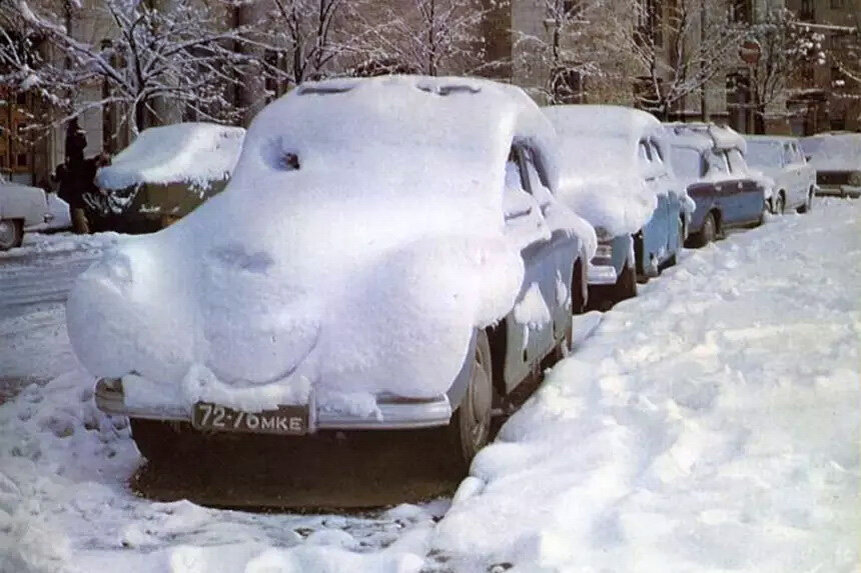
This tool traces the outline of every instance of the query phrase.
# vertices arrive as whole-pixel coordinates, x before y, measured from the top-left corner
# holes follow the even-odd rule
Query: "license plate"
[[[276,409],[252,413],[233,409],[207,402],[199,402],[194,405],[193,411],[192,424],[195,429],[229,432],[261,433],[268,434],[293,435],[302,435],[308,432],[309,409],[307,405],[298,405],[280,406]]]

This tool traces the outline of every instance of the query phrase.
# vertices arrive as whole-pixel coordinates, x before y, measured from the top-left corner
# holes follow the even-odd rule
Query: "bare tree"
[[[792,79],[808,65],[825,64],[825,56],[822,50],[823,35],[812,31],[797,20],[794,14],[786,9],[779,9],[770,12],[760,21],[751,26],[748,33],[749,38],[756,41],[760,50],[759,60],[751,66],[750,86],[755,115],[755,133],[765,133],[765,117],[768,109],[791,93],[793,84]]]
[[[726,71],[730,62],[734,60],[744,31],[744,26],[729,21],[723,2],[708,2],[701,0],[677,0],[663,7],[663,3],[644,0],[634,4],[639,22],[635,28],[629,48],[638,63],[640,81],[637,92],[637,105],[665,120],[686,97],[699,94],[711,80]]]
[[[387,2],[357,13],[358,48],[355,52],[365,59],[365,66],[376,69],[390,67],[394,71],[409,71],[433,76],[447,74],[464,74],[479,73],[485,65],[482,23],[486,10],[479,0],[409,0],[402,2]]]
[[[98,9],[110,23],[110,36],[97,44],[76,38],[68,28],[68,18],[48,13],[37,13],[23,0],[10,0],[0,3],[0,27],[18,30],[24,38],[39,39],[39,49],[30,41],[24,58],[4,39],[0,39],[0,60],[8,67],[7,77],[18,81],[12,84],[17,90],[34,90],[61,113],[46,123],[55,125],[93,109],[115,106],[122,111],[118,128],[128,124],[135,132],[151,123],[160,123],[165,101],[169,107],[182,107],[199,118],[217,121],[234,119],[238,111],[228,97],[230,88],[238,82],[244,67],[252,62],[234,49],[242,40],[243,29],[224,27],[224,17],[231,7],[220,0],[173,0],[161,9],[146,0],[101,0]],[[103,86],[101,97],[81,98],[80,93],[83,86]]]
[[[617,0],[542,0],[540,6],[544,14],[541,27],[530,30],[515,30],[515,57],[520,68],[529,71],[542,70],[544,80],[538,87],[531,90],[537,96],[551,104],[580,103],[601,85],[616,82],[626,86],[621,99],[627,101],[629,93],[626,69],[628,62],[623,47],[631,42],[631,20],[629,3]],[[609,94],[605,92],[596,96],[600,99],[620,100],[619,94]]]

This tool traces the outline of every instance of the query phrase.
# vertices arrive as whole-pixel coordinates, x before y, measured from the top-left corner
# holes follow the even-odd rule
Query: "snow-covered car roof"
[[[211,182],[222,180],[229,176],[238,160],[246,130],[242,128],[199,122],[190,122],[150,128],[141,132],[135,141],[112,159],[112,164],[98,169],[95,182],[103,189],[119,190],[145,183],[158,184],[185,182],[200,188],[207,188]]]
[[[823,133],[801,139],[800,144],[805,154],[811,156],[810,163],[818,170],[830,170],[834,171],[849,170],[861,170],[861,133]]]
[[[744,154],[746,150],[746,143],[744,137],[729,127],[719,126],[712,123],[695,122],[687,123],[676,122],[663,124],[665,131],[672,139],[672,144],[703,149],[707,149],[713,147],[719,149],[737,149]],[[696,134],[711,141],[704,148],[702,141],[696,137],[688,137]]]
[[[665,194],[668,189],[655,189],[646,185],[638,163],[638,144],[642,138],[651,138],[660,148],[664,145],[660,138],[661,124],[655,117],[644,111],[619,106],[601,105],[563,105],[542,108],[543,112],[551,121],[559,134],[560,164],[559,197],[595,227],[614,236],[636,232],[650,219],[657,204],[656,192]]]

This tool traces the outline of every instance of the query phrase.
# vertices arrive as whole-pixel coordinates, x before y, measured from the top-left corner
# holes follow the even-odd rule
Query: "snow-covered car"
[[[595,298],[615,301],[635,296],[637,292],[637,278],[655,277],[662,267],[673,265],[686,237],[688,216],[693,205],[669,167],[661,138],[661,123],[653,116],[643,111],[617,106],[589,105],[564,105],[542,108],[560,134],[561,164],[560,199],[595,227],[599,241],[596,256],[590,263],[588,277],[590,292]]]
[[[142,131],[134,142],[113,158],[111,164],[100,168],[96,174],[95,181],[102,194],[86,197],[97,221],[103,218],[109,220],[123,232],[146,232],[159,229],[186,215],[208,198],[224,189],[241,151],[246,129],[203,122],[189,122],[150,128]]]
[[[861,133],[842,133],[836,132],[819,134],[801,139],[800,145],[810,164],[815,168],[818,188],[817,194],[856,197],[861,196]]]
[[[774,188],[771,199],[771,212],[781,214],[787,209],[792,209],[802,213],[807,212],[811,207],[816,185],[816,171],[806,160],[798,145],[797,138],[765,135],[746,135],[746,152],[744,158],[749,166],[762,172],[774,181]]]
[[[43,189],[8,181],[0,173],[0,250],[7,250],[21,245],[24,233],[68,228],[71,224],[69,205],[52,193],[46,193]]]
[[[675,174],[683,183],[696,206],[691,219],[689,244],[696,247],[703,246],[714,240],[724,231],[733,227],[758,226],[763,222],[774,183],[770,178],[748,167],[743,156],[747,148],[744,138],[731,129],[703,123],[673,123],[664,125],[664,139],[670,147],[670,158]]]
[[[585,263],[595,252],[594,230],[555,198],[558,178],[554,129],[535,104],[518,88],[470,78],[395,77],[308,82],[266,107],[252,123],[228,187],[169,228],[125,242],[80,276],[67,302],[68,334],[78,357],[91,373],[102,378],[96,386],[96,405],[106,412],[130,416],[133,436],[143,454],[150,459],[168,455],[176,427],[192,437],[197,432],[242,432],[299,435],[323,430],[445,427],[439,432],[455,442],[453,456],[466,463],[489,438],[493,406],[535,373],[543,359],[563,353],[572,329],[572,312],[583,309],[586,294]]]

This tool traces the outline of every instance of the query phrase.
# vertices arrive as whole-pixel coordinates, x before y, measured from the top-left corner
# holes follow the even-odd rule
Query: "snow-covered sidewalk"
[[[31,386],[0,409],[0,571],[246,572],[431,571],[738,571],[759,572],[855,571],[859,562],[861,451],[861,362],[858,351],[861,322],[861,201],[818,201],[812,214],[782,217],[699,251],[687,251],[678,266],[643,288],[641,297],[617,305],[575,355],[556,366],[539,392],[506,424],[497,442],[481,452],[445,517],[436,524],[448,501],[403,506],[369,517],[265,515],[202,508],[186,502],[154,503],[134,497],[124,484],[140,461],[124,420],[105,417],[92,405],[92,378],[79,370],[62,375],[44,387]]]
[[[617,305],[576,355],[558,365],[535,397],[506,424],[496,444],[480,453],[472,468],[480,494],[456,503],[438,528],[432,544],[456,557],[457,570],[484,571],[489,564],[510,563],[522,571],[748,571],[752,572],[857,571],[861,518],[859,479],[861,381],[859,351],[861,312],[861,202],[821,202],[806,216],[787,216],[699,251],[688,251],[680,264],[643,290],[640,298]]]

